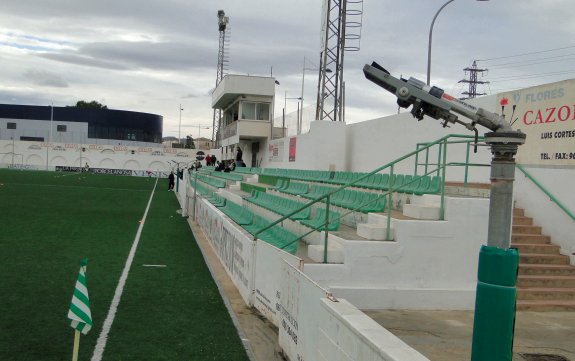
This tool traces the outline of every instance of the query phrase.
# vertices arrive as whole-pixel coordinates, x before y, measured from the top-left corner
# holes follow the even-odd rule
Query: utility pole
[[[344,52],[349,51],[359,51],[360,46],[363,6],[363,0],[325,0],[322,15],[322,27],[321,31],[322,47],[320,59],[316,115],[317,120],[344,121],[343,98],[343,88]]]
[[[467,97],[461,98],[461,100],[472,99],[478,96],[485,95],[487,93],[477,93],[477,85],[489,84],[489,81],[478,81],[478,74],[482,74],[489,69],[480,69],[477,67],[476,60],[474,60],[472,66],[463,69],[466,75],[469,73],[469,79],[464,79],[459,81],[458,83],[468,83],[468,91],[461,93],[467,95]]]

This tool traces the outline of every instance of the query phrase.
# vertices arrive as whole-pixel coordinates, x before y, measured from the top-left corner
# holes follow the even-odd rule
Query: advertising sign
[[[298,269],[302,269],[303,265],[303,261],[299,258],[275,247],[263,241],[258,241],[256,247],[255,295],[254,302],[254,306],[269,320],[276,326],[279,327],[281,307],[281,299],[280,301],[283,265],[284,261]]]
[[[196,217],[214,251],[247,305],[253,306],[252,296],[253,292],[253,277],[252,272],[255,265],[255,242],[242,233],[220,214],[215,210],[213,206],[205,201],[198,199]]]
[[[270,142],[268,147],[269,161],[272,162],[280,162],[283,160],[284,146],[284,140],[275,140],[277,141],[272,141]]]
[[[302,272],[286,262],[283,262],[283,278],[282,278],[279,309],[280,318],[279,333],[279,342],[280,346],[288,356],[290,360],[309,361],[316,359],[316,351],[319,339],[318,335],[319,325],[319,319],[318,315],[322,312],[321,307],[321,299],[331,295],[308,277]]]
[[[499,94],[497,100],[507,120],[513,123],[513,128],[521,130],[527,135],[526,144],[520,147],[517,156],[517,163],[530,165],[575,166],[575,79],[558,82]]]
[[[297,139],[296,137],[292,137],[289,141],[289,160],[290,162],[294,162],[296,159],[296,143]]]

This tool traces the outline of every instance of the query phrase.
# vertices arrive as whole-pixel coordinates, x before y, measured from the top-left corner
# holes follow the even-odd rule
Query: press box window
[[[7,129],[17,129],[17,124],[12,122],[8,122],[7,125]]]
[[[67,126],[65,125],[57,125],[57,132],[66,132],[67,130]]]

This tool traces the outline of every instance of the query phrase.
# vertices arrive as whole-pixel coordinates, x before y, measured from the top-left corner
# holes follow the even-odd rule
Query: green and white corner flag
[[[92,321],[86,278],[86,273],[87,259],[83,259],[82,261],[70,306],[67,318],[68,317],[71,321],[71,327],[79,331],[84,335],[88,333],[92,326]]]

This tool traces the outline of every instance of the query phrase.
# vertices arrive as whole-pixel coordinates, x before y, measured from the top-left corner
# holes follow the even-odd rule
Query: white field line
[[[106,318],[103,325],[102,330],[98,338],[91,361],[100,361],[102,358],[110,330],[116,314],[117,310],[134,257],[147,216],[154,194],[159,179],[157,178],[142,219],[128,256],[126,263],[120,278]]]

